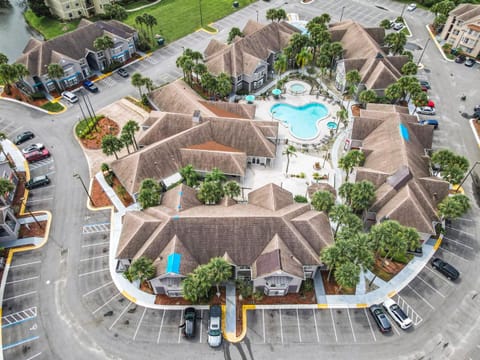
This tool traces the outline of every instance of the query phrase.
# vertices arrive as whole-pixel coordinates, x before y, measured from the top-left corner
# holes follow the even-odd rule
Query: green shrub
[[[314,286],[313,279],[307,279],[303,281],[301,287],[301,291],[305,292],[309,292],[314,290]]]
[[[300,203],[308,203],[308,201],[306,197],[301,195],[295,195],[294,200],[295,202]]]
[[[263,294],[263,293],[259,291],[255,291],[254,293],[253,291],[252,297],[254,301],[260,301],[262,300],[264,295]]]
[[[114,173],[112,172],[110,172],[106,175],[104,175],[105,180],[109,186],[113,186],[113,181]]]
[[[101,166],[101,171],[104,172],[109,171],[110,169],[108,164],[104,163],[102,163]]]
[[[92,119],[93,118],[84,119],[79,121],[76,126],[75,131],[78,137],[82,139],[87,138],[87,139],[92,138],[88,136],[95,127],[99,120],[103,118],[105,116],[103,115],[97,115],[96,117]]]
[[[45,94],[41,92],[35,92],[30,95],[33,100],[36,100],[45,99]]]

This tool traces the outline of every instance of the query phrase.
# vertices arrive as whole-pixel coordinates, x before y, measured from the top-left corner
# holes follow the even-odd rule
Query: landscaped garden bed
[[[102,138],[106,135],[118,135],[120,128],[116,122],[102,115],[98,115],[96,121],[95,119],[83,120],[78,123],[76,127],[76,132],[79,137],[82,144],[85,148],[93,150],[101,149]]]

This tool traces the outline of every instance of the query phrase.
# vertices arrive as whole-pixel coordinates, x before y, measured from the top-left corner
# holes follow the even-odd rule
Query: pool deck
[[[320,141],[325,136],[331,134],[326,124],[330,121],[337,121],[335,114],[341,108],[331,100],[324,101],[323,95],[318,98],[314,95],[293,95],[285,92],[280,99],[275,99],[271,95],[269,100],[255,100],[256,110],[255,120],[270,121],[278,121],[273,119],[270,110],[273,105],[281,103],[298,106],[314,102],[323,104],[329,109],[329,116],[318,122],[319,134],[315,139],[307,141],[295,138],[290,132],[287,126],[281,122],[279,128],[279,137],[276,160],[269,166],[265,167],[261,165],[249,165],[242,184],[245,189],[245,196],[252,189],[256,189],[269,183],[274,183],[297,195],[306,196],[307,187],[317,181],[313,180],[313,172],[322,175],[328,175],[328,179],[318,181],[328,183],[333,186],[337,185],[335,180],[336,175],[330,160],[325,160],[326,152],[320,149],[325,149]],[[283,153],[287,145],[294,145],[297,149],[296,156],[290,156],[289,175],[286,175],[286,157]],[[317,170],[313,167],[317,162],[321,164],[321,169]],[[303,172],[306,178],[293,177]],[[339,130],[339,135],[343,130],[342,125]]]

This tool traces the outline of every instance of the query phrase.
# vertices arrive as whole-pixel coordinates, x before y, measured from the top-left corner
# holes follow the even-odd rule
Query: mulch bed
[[[406,265],[406,264],[396,262],[388,260],[382,265],[382,261],[384,260],[380,258],[376,258],[378,259],[375,259],[375,266],[390,274],[395,275],[401,271]]]
[[[348,295],[355,294],[355,289],[346,289],[340,288],[340,287],[336,282],[333,273],[332,273],[330,277],[330,282],[328,279],[328,271],[322,271],[321,273],[325,290],[326,295]]]
[[[114,121],[108,118],[104,117],[98,121],[95,129],[89,133],[86,138],[80,140],[83,146],[88,149],[95,150],[101,149],[101,140],[105,135],[110,134],[115,136],[119,134],[120,129],[118,124]]]
[[[103,189],[95,178],[94,179],[92,183],[91,191],[90,195],[94,201],[95,207],[101,207],[112,206],[112,204],[109,198],[103,190]]]
[[[5,90],[1,95],[4,97],[9,98],[28,103],[29,104],[39,107],[49,102],[47,99],[43,99],[33,100],[31,99],[23,93],[16,87],[14,85],[12,86],[11,87],[11,94],[9,95],[5,93]]]
[[[477,135],[480,139],[480,120],[472,120],[472,122],[477,133]]]
[[[38,225],[34,220],[34,222],[22,225],[21,225],[19,233],[19,238],[38,237],[44,237],[45,235],[46,228],[47,224],[47,221],[38,221]],[[27,213],[25,217],[29,217],[31,216]]]
[[[360,116],[360,111],[361,107],[358,105],[352,105],[351,107],[352,115],[354,116],[358,116],[356,117]]]
[[[164,305],[196,305],[189,301],[181,297],[169,297],[166,295],[156,295],[155,304]],[[226,305],[226,297],[225,288],[223,287],[220,288],[220,297],[217,297],[216,292],[216,287],[211,290],[213,294],[208,302],[202,302],[198,304],[203,305]]]

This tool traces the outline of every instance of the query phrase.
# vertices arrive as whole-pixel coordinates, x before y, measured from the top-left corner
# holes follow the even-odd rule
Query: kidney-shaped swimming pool
[[[287,104],[277,104],[273,105],[270,111],[273,118],[280,120],[289,126],[289,129],[292,135],[297,138],[303,140],[311,140],[318,136],[319,132],[318,121],[324,119],[328,114],[328,110],[326,106],[320,103],[310,103],[300,106],[295,106]]]

